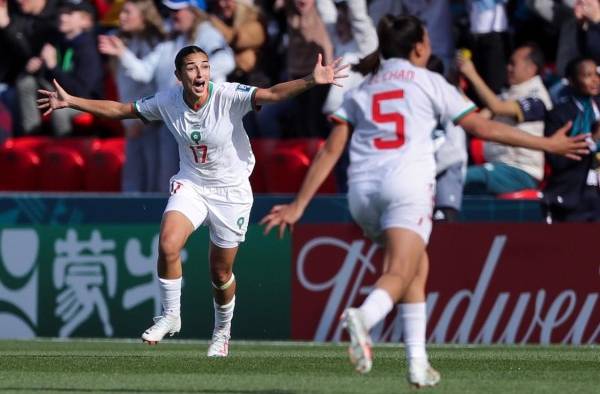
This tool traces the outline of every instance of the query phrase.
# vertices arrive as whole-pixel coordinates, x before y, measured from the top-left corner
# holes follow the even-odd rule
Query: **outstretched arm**
[[[57,91],[37,90],[43,97],[37,100],[38,108],[45,110],[44,115],[49,114],[55,110],[63,108],[71,108],[90,113],[97,116],[113,119],[137,118],[138,117],[131,103],[126,104],[114,101],[104,100],[92,100],[70,95],[61,87],[55,79],[52,81]]]
[[[322,55],[319,54],[313,73],[303,78],[277,84],[267,89],[257,89],[255,97],[255,101],[257,105],[278,102],[295,96],[319,84],[332,84],[338,86],[342,86],[339,81],[341,78],[345,78],[349,75],[342,72],[349,65],[340,65],[342,59],[338,58],[331,64],[326,66],[322,64]]]
[[[567,134],[571,127],[571,121],[564,125],[551,137],[540,137],[524,132],[502,123],[486,119],[475,113],[470,113],[457,123],[468,132],[479,138],[500,143],[507,145],[516,146],[543,151],[554,154],[561,155],[574,160],[581,160],[580,156],[589,153],[588,149],[588,143],[584,140],[590,136],[583,134],[573,137],[568,137]]]
[[[488,108],[496,115],[507,116],[519,118],[520,114],[520,109],[518,103],[513,100],[501,100],[488,86],[477,72],[471,60],[462,55],[458,55],[456,58],[458,68],[463,75],[467,78],[474,88],[478,96],[485,105]]]
[[[282,237],[287,226],[292,227],[294,223],[299,220],[313,196],[332,170],[341,155],[343,151],[349,136],[349,124],[343,123],[335,126],[323,147],[319,151],[315,157],[304,179],[300,189],[295,199],[289,204],[275,206],[271,209],[270,213],[263,218],[260,223],[265,225],[264,233],[267,234],[274,227],[279,226],[279,236]]]

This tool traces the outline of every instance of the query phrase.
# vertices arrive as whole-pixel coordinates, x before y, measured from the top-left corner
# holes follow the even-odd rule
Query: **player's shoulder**
[[[228,94],[237,93],[250,93],[254,87],[247,85],[235,82],[211,82],[212,88],[214,92],[220,92]]]

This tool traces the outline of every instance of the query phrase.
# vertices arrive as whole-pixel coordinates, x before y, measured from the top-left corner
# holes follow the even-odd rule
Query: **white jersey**
[[[183,100],[183,88],[178,86],[138,100],[134,104],[135,110],[142,120],[147,121],[162,120],[174,136],[178,144],[180,160],[180,170],[177,176],[191,181],[200,186],[237,186],[246,182],[253,169],[255,162],[248,137],[242,123],[242,117],[253,108],[254,96],[257,88],[235,83],[216,83],[210,82],[208,87],[209,95],[207,102],[197,110],[192,110]]]
[[[435,176],[434,150],[432,133],[438,123],[444,124],[448,121],[456,122],[475,108],[474,104],[466,98],[440,75],[420,67],[416,67],[406,60],[394,58],[382,61],[381,67],[377,73],[366,79],[357,87],[347,92],[342,105],[332,116],[351,124],[354,128],[350,145],[350,165],[348,171],[349,182],[368,180],[383,177],[391,171],[410,164],[414,164],[431,169],[431,178]]]

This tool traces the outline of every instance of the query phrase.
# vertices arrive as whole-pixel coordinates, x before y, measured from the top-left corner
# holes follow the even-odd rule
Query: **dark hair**
[[[529,53],[527,57],[537,68],[536,74],[541,74],[544,68],[545,64],[545,59],[544,54],[541,48],[537,43],[533,42],[528,42],[520,46],[520,48],[529,48]]]
[[[416,17],[411,15],[406,15],[394,16],[387,13],[380,21],[377,27],[377,31],[379,42],[379,49],[362,59],[352,68],[364,75],[377,71],[380,63],[380,56],[385,59],[394,58],[401,58],[408,59],[411,52],[419,42],[423,42],[426,31],[423,22]]]
[[[580,56],[575,58],[568,62],[565,71],[565,75],[568,79],[572,80],[576,80],[579,68],[581,64],[587,61],[593,62],[593,63],[597,64],[595,60],[590,57]]]
[[[442,60],[437,56],[432,54],[428,60],[426,67],[427,69],[431,71],[439,74],[444,75],[444,64]]]
[[[184,59],[190,54],[195,53],[201,53],[207,56],[208,57],[207,53],[202,49],[197,46],[193,45],[191,46],[187,46],[181,49],[177,54],[175,58],[175,66],[176,70],[180,70],[184,63]]]

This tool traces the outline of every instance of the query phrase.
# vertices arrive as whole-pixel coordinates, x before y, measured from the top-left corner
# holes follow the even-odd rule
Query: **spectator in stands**
[[[493,114],[494,119],[517,127],[533,135],[542,136],[544,132],[544,118],[547,110],[551,109],[552,102],[539,74],[543,68],[544,58],[540,48],[532,43],[517,48],[511,56],[507,69],[509,89],[498,97],[481,78],[470,60],[464,56],[458,54],[457,61],[460,70],[473,86],[480,99]],[[528,149],[508,146],[487,141],[484,146],[484,155],[487,163],[468,167],[465,185],[465,194],[498,194],[512,192],[523,189],[536,188],[544,175],[544,157],[542,153]]]
[[[45,43],[56,40],[59,34],[58,29],[58,0],[25,0],[10,2],[6,0],[0,0],[0,47],[2,51],[0,58],[0,82],[5,84],[4,91],[0,94],[0,98],[10,110],[13,120],[20,132],[30,132],[37,131],[40,125],[38,111],[35,105],[28,107],[21,108],[15,86],[21,83],[26,84],[32,84],[34,78],[28,73],[23,71],[28,69],[28,63],[31,58],[38,57]],[[33,114],[33,120],[26,115]],[[32,104],[27,100],[24,105]],[[25,118],[21,121],[21,112]]]
[[[465,132],[462,127],[451,122],[443,124],[438,124],[433,132],[436,168],[436,184],[434,201],[433,220],[438,221],[454,222],[458,220],[462,204],[464,182],[468,158]],[[427,69],[441,75],[445,74],[444,64],[441,58],[431,55],[427,63]],[[447,78],[448,82],[456,86],[457,78]]]
[[[103,67],[94,31],[95,21],[95,7],[87,0],[66,0],[62,5],[59,12],[59,30],[62,36],[54,45],[49,43],[45,44],[40,54],[39,59],[34,57],[28,62],[28,70],[33,75],[37,74],[37,83],[29,85],[19,85],[19,91],[22,102],[27,98],[31,101],[31,105],[35,107],[38,87],[51,87],[50,81],[55,79],[62,85],[82,97],[96,99],[103,98]],[[72,118],[81,112],[74,110],[69,110],[54,114],[51,118],[52,130],[55,135],[60,136],[70,135],[73,131]],[[27,116],[39,115],[37,110]]]
[[[578,22],[578,40],[579,52],[583,55],[591,57],[600,65],[600,0],[577,0],[575,4],[574,11],[575,16]]]
[[[253,5],[245,3],[239,0],[210,0],[209,5],[209,17],[212,24],[224,37],[235,53],[236,68],[230,76],[228,80],[256,86],[262,86],[268,83],[267,79],[259,65],[261,52],[266,42],[267,36],[265,21],[260,10]]]
[[[160,123],[150,123],[145,125],[138,119],[124,119],[123,123],[127,140],[126,147],[126,155],[122,179],[122,190],[126,192],[154,192],[159,191],[156,174],[158,173],[158,160]],[[119,17],[120,28],[116,35],[125,45],[128,51],[139,57],[145,56],[152,52],[156,46],[166,38],[163,20],[152,0],[128,0],[123,4]],[[153,80],[147,83],[134,80],[118,60],[114,66],[117,87],[120,101],[132,102],[141,97],[149,96],[156,91],[156,86]],[[104,35],[99,37],[99,48],[101,52],[110,54],[113,46],[111,42],[112,37]]]
[[[432,53],[439,57],[443,61],[445,70],[449,71],[453,63],[454,45],[452,26],[453,22],[450,10],[450,0],[373,0],[369,2],[369,13],[376,25],[383,16],[387,14],[398,16],[401,15],[412,15],[417,17],[425,23],[430,37],[432,48]]]
[[[562,77],[565,73],[565,68],[567,63],[578,55],[577,40],[577,22],[574,15],[573,6],[577,0],[525,0],[530,9],[553,27],[558,30],[558,41],[556,51],[556,72]]]
[[[180,49],[188,45],[196,45],[206,51],[210,60],[211,72],[211,80],[218,82],[225,81],[228,74],[234,70],[235,64],[233,52],[220,32],[213,27],[203,9],[204,3],[200,0],[164,0],[163,4],[171,10],[172,31],[169,39],[159,44],[152,52],[145,56],[138,57],[126,47],[122,40],[117,37],[112,38],[103,49],[103,53],[118,57],[121,65],[131,78],[141,83],[146,83],[154,81],[157,91],[166,90],[177,84],[177,80],[172,70],[172,60]],[[164,125],[159,132],[158,179],[159,191],[169,192],[169,180],[178,170],[179,163],[177,145]]]
[[[314,0],[286,0],[285,4],[289,42],[287,52],[287,74],[290,79],[295,79],[307,74],[313,66],[312,61],[320,52],[324,58],[326,63],[330,63],[333,57],[333,49],[332,44],[324,24],[318,13]],[[326,136],[330,127],[321,111],[330,87],[322,85],[303,93],[288,102],[267,107],[258,113],[257,118],[260,135],[270,137],[305,137]],[[281,126],[285,123],[285,129]]]
[[[358,64],[360,59],[376,51],[378,46],[378,40],[375,27],[367,12],[366,0],[322,0],[317,2],[318,11],[327,29],[333,45],[334,57],[342,57],[344,63],[352,65]],[[326,100],[322,109],[325,114],[329,114],[338,109],[342,102],[344,93],[362,82],[364,77],[361,73],[351,70],[343,88],[337,89],[330,89]]]
[[[591,58],[581,57],[573,60],[567,67],[567,76],[569,80],[571,95],[567,97],[548,114],[545,131],[546,135],[553,135],[561,124],[567,121],[572,121],[573,125],[570,134],[575,135],[591,133],[589,144],[591,153],[578,161],[565,160],[555,155],[547,155],[548,161],[551,167],[551,174],[543,194],[543,201],[547,209],[547,219],[548,223],[567,221],[600,221],[600,191],[599,186],[600,174],[599,170],[600,132],[600,78],[598,74],[598,64]]]
[[[508,33],[508,19],[506,9],[506,4],[509,0],[471,0],[467,1],[469,15],[473,57],[476,68],[486,83],[494,92],[499,93],[506,82],[506,61]]]

